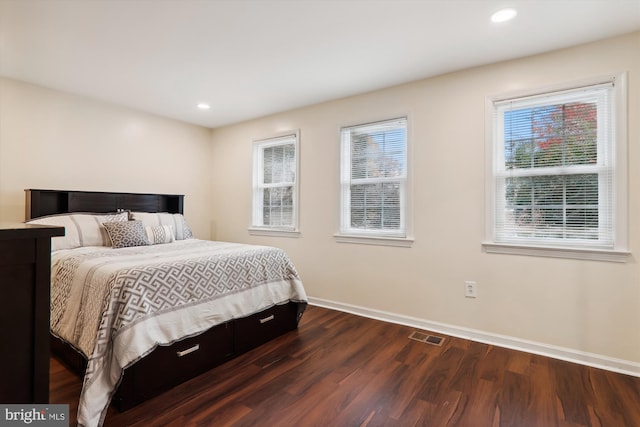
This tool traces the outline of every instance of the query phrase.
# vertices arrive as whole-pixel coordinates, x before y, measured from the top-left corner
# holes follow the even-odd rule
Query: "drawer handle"
[[[261,324],[263,324],[272,320],[276,317],[273,314],[265,318],[259,320]]]
[[[182,357],[199,350],[199,344],[197,344],[192,347],[185,350],[179,351],[176,352],[177,356],[178,357]]]

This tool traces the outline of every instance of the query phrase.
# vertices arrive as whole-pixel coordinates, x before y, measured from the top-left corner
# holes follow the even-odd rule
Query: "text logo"
[[[21,405],[16,403],[11,405],[0,405],[0,427],[21,426],[56,427],[68,427],[69,423],[69,405],[63,404],[39,405],[29,404]]]

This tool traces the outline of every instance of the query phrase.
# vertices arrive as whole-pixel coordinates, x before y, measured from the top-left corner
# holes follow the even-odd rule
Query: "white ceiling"
[[[13,78],[210,127],[214,127],[465,68],[535,54],[629,32],[640,30],[640,0],[252,0],[0,0],[0,75]],[[489,15],[506,5],[518,9],[518,16],[508,23],[492,24]],[[200,101],[212,105],[206,112],[195,108]]]

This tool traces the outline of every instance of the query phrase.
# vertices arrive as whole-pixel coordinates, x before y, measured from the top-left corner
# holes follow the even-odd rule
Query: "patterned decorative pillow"
[[[149,227],[161,225],[168,225],[173,227],[174,235],[174,240],[181,240],[193,238],[192,232],[182,214],[162,213],[131,212],[131,219],[142,221],[145,227]]]
[[[120,212],[122,213],[106,214],[78,213],[54,215],[33,220],[26,222],[29,224],[41,224],[65,227],[65,236],[55,237],[52,238],[52,251],[64,249],[71,249],[84,246],[109,246],[111,243],[107,232],[103,226],[104,222],[126,222],[128,219],[128,212]]]
[[[104,225],[111,239],[113,248],[120,248],[136,246],[144,246],[150,244],[146,231],[141,221],[125,221],[123,222],[106,222]]]
[[[169,225],[161,225],[157,226],[151,226],[145,227],[147,236],[149,240],[151,245],[159,244],[170,243],[174,241],[174,234],[173,227]]]

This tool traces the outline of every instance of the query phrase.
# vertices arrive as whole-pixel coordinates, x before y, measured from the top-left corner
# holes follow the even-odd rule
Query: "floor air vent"
[[[409,336],[410,339],[430,344],[438,346],[441,346],[444,340],[444,338],[415,331]]]

